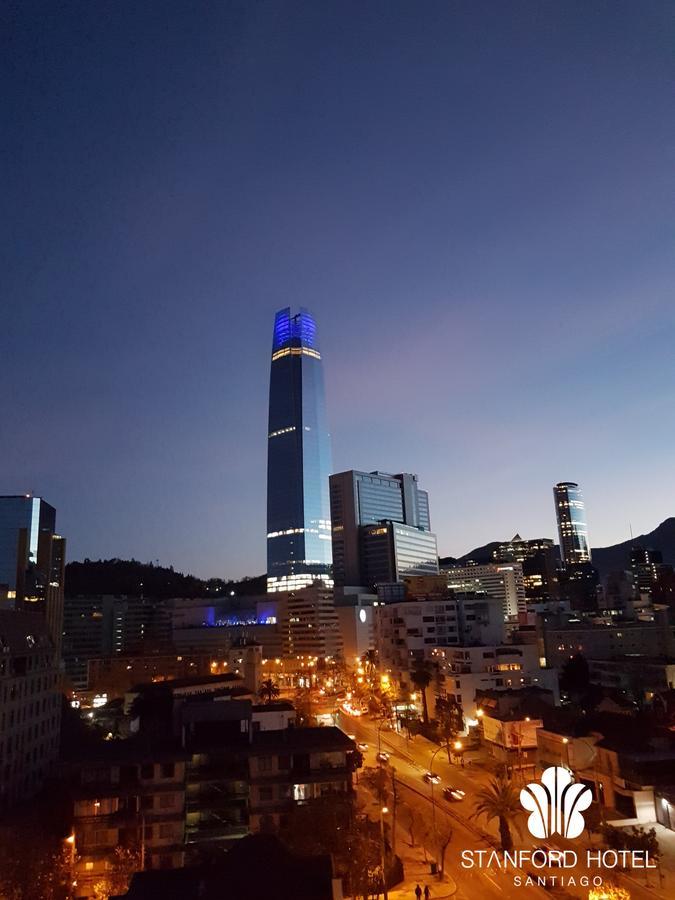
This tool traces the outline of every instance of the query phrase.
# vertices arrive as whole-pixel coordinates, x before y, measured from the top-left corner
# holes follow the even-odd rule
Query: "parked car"
[[[426,772],[423,776],[423,780],[428,784],[433,784],[435,785],[440,784],[441,780],[440,776],[434,773],[430,772]]]
[[[362,752],[366,752],[367,751],[369,746],[368,743],[364,742],[358,742],[357,745],[358,750]]]
[[[465,793],[463,790],[453,787],[446,787],[443,791],[443,795],[445,799],[451,802],[459,802],[465,798]]]
[[[376,756],[376,760],[383,764],[387,764],[390,758],[390,754],[384,751],[379,751]]]

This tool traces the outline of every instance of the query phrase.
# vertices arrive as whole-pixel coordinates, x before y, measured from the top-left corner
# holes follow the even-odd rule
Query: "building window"
[[[263,786],[259,788],[259,797],[261,802],[268,802],[274,800],[274,791],[272,786]]]
[[[174,763],[163,763],[161,767],[161,778],[173,778],[175,774],[175,767]]]

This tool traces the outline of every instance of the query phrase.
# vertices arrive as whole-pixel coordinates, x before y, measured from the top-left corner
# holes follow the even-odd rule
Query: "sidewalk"
[[[424,847],[420,846],[410,847],[408,830],[397,822],[396,833],[396,855],[401,859],[404,875],[403,881],[388,891],[389,900],[416,900],[415,889],[418,883],[422,889],[428,884],[432,900],[443,900],[454,896],[457,891],[457,885],[447,869],[442,878],[431,874],[430,861],[433,854],[427,850],[425,859]],[[365,810],[371,818],[371,806],[374,796],[368,788],[360,783],[357,788],[357,794],[364,803]]]

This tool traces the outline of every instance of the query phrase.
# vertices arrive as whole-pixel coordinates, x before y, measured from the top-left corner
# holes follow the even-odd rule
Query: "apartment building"
[[[484,644],[475,646],[447,647],[434,647],[430,653],[435,675],[435,692],[437,696],[449,698],[462,705],[465,717],[472,720],[477,719],[481,693],[492,690],[496,691],[532,687],[538,687],[550,692],[555,705],[559,703],[558,675],[557,670],[541,667],[536,644],[503,644],[493,645]]]
[[[119,848],[124,848],[134,854],[136,868],[179,868],[185,861],[184,831],[185,823],[185,777],[187,754],[177,745],[153,746],[141,739],[106,743],[67,763],[65,769],[70,779],[73,802],[73,822],[76,898],[96,897],[96,884],[105,885],[115,864],[115,855]]]
[[[431,661],[434,648],[483,641],[490,643],[500,642],[503,638],[503,623],[500,603],[487,596],[478,594],[448,595],[436,599],[420,600],[409,600],[378,605],[375,609],[375,636],[381,668],[389,673],[393,680],[403,687],[411,688],[410,674],[416,666],[425,661]]]

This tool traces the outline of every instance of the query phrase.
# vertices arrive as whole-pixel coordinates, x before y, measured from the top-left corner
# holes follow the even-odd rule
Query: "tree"
[[[378,653],[374,648],[370,648],[362,655],[361,660],[367,676],[372,679],[377,670],[378,660]]]
[[[280,690],[277,684],[270,678],[268,678],[262,682],[259,688],[259,697],[264,703],[269,704],[278,698],[280,694]]]
[[[428,708],[426,690],[431,681],[431,674],[428,663],[422,662],[411,672],[411,680],[415,687],[421,692],[423,709],[423,721],[425,726],[428,726],[429,722]]]
[[[560,678],[560,689],[569,694],[580,696],[587,690],[590,682],[590,677],[588,664],[583,654],[577,653],[566,662],[561,671]]]
[[[464,719],[462,706],[453,699],[447,698],[437,698],[436,703],[436,714],[438,718],[440,734],[445,742],[449,764],[451,761],[451,744],[464,729]]]
[[[140,870],[141,866],[140,854],[137,850],[120,846],[116,846],[112,856],[108,861],[108,869],[104,878],[95,883],[93,889],[94,900],[108,900],[109,897],[126,893],[132,876],[136,872]]]
[[[350,797],[334,796],[319,798],[293,808],[280,831],[280,838],[290,849],[299,854],[309,856],[330,854],[334,862],[336,875],[342,877],[346,895],[366,898],[380,891],[382,879],[381,854],[381,841],[379,825],[357,809]],[[392,871],[394,861],[390,852],[385,852],[387,873]]]
[[[453,836],[453,829],[447,820],[437,823],[434,838],[435,846],[439,868],[439,872],[442,878],[444,872],[444,865],[446,852]]]
[[[521,811],[518,793],[512,783],[504,778],[495,778],[477,793],[476,798],[475,819],[484,816],[488,822],[498,818],[502,851],[510,851],[513,847],[513,841],[511,833],[511,826],[515,826],[516,830],[520,833],[520,825],[516,817]]]

